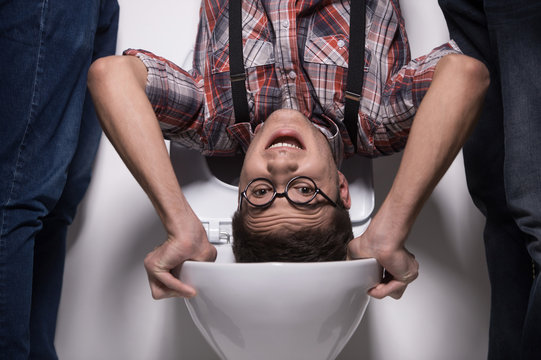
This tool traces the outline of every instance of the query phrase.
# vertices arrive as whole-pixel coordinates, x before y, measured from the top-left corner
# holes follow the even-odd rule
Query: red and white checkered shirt
[[[348,63],[349,2],[340,0],[255,0],[242,2],[244,64],[246,69],[246,85],[251,123],[235,123],[229,74],[228,13],[228,0],[203,0],[192,71],[186,71],[167,60],[142,50],[127,50],[125,54],[138,56],[148,68],[147,93],[159,121],[165,137],[186,147],[196,149],[207,155],[230,155],[247,148],[253,135],[251,129],[264,120],[275,110],[282,108],[297,109],[310,119],[327,135],[336,155],[352,156],[353,147],[345,127],[342,123]],[[367,0],[364,86],[359,113],[358,153],[365,156],[376,156],[400,151],[404,147],[415,112],[430,84],[436,64],[442,56],[460,51],[453,42],[442,45],[425,56],[411,60],[404,24],[397,0]]]

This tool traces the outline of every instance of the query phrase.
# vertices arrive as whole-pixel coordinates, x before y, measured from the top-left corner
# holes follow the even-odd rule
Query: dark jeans
[[[486,217],[484,236],[487,261],[491,285],[491,317],[489,341],[489,359],[541,359],[541,283],[538,276],[541,260],[541,14],[541,2],[537,0],[439,0],[450,30],[451,37],[455,39],[465,54],[478,58],[487,65],[491,73],[491,83],[482,115],[474,132],[463,149],[468,187],[474,202]]]
[[[55,359],[54,338],[57,313],[62,283],[67,226],[72,222],[76,209],[88,186],[92,164],[101,134],[90,97],[86,93],[87,69],[94,58],[115,53],[118,22],[118,5],[116,0],[0,0],[0,277],[0,358],[9,360],[34,358]]]

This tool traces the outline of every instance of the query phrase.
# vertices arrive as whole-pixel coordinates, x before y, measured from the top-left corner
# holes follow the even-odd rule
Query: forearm
[[[175,224],[180,215],[192,211],[183,196],[174,173],[156,117],[145,93],[145,88],[147,72],[144,65],[139,59],[130,56],[105,58],[94,63],[90,69],[88,84],[95,104],[96,110],[104,131],[131,172],[148,195],[167,230],[170,234],[175,232]]]
[[[348,243],[348,250],[350,258],[361,258],[374,257],[387,270],[385,280],[368,293],[377,298],[388,296],[399,299],[408,285],[418,276],[418,264],[414,256],[404,247],[407,237],[420,210],[431,193],[456,156],[474,125],[482,105],[485,91],[488,86],[488,72],[484,66],[475,60],[459,55],[452,55],[444,58],[438,63],[432,83],[419,108],[414,121],[398,172],[389,193],[364,234]]]
[[[147,255],[144,262],[152,294],[155,299],[159,299],[173,296],[190,297],[196,294],[195,289],[181,282],[173,275],[187,259],[204,261],[215,260],[217,250],[209,243],[202,225],[185,199],[175,176],[158,122],[145,92],[147,72],[143,63],[138,58],[126,56],[103,58],[97,61],[91,66],[88,83],[93,100],[104,131],[129,169],[150,198],[167,232],[167,240]]]
[[[391,247],[403,246],[406,237],[423,205],[462,147],[474,125],[479,114],[488,82],[488,74],[483,65],[475,60],[459,55],[452,55],[443,58],[437,65],[432,83],[419,108],[412,126],[400,166],[390,191],[379,212],[386,219],[385,223],[392,225],[386,230],[397,233],[386,238],[392,243],[386,244]]]

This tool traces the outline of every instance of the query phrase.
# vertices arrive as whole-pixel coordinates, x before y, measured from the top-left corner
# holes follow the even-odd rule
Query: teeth
[[[282,142],[278,142],[280,143],[276,143],[270,146],[269,149],[277,147],[289,147],[291,148],[302,149],[298,146],[293,144]]]

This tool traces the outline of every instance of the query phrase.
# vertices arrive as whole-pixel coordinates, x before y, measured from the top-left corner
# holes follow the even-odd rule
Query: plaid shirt
[[[157,116],[165,137],[186,147],[196,149],[207,155],[231,155],[248,146],[253,135],[252,130],[276,109],[290,108],[299,110],[326,134],[337,157],[353,155],[353,145],[342,122],[348,62],[349,2],[341,0],[263,0],[243,1],[243,52],[247,78],[246,85],[251,123],[235,123],[229,74],[228,17],[228,0],[202,0],[199,26],[192,71],[186,71],[166,60],[143,50],[127,50],[125,54],[138,56],[147,66],[148,76],[146,92]],[[442,45],[426,55],[411,61],[407,38],[398,0],[367,0],[364,84],[359,114],[358,154],[371,157],[400,151],[404,147],[415,112],[430,84],[436,64],[442,56],[460,51],[453,42]]]

